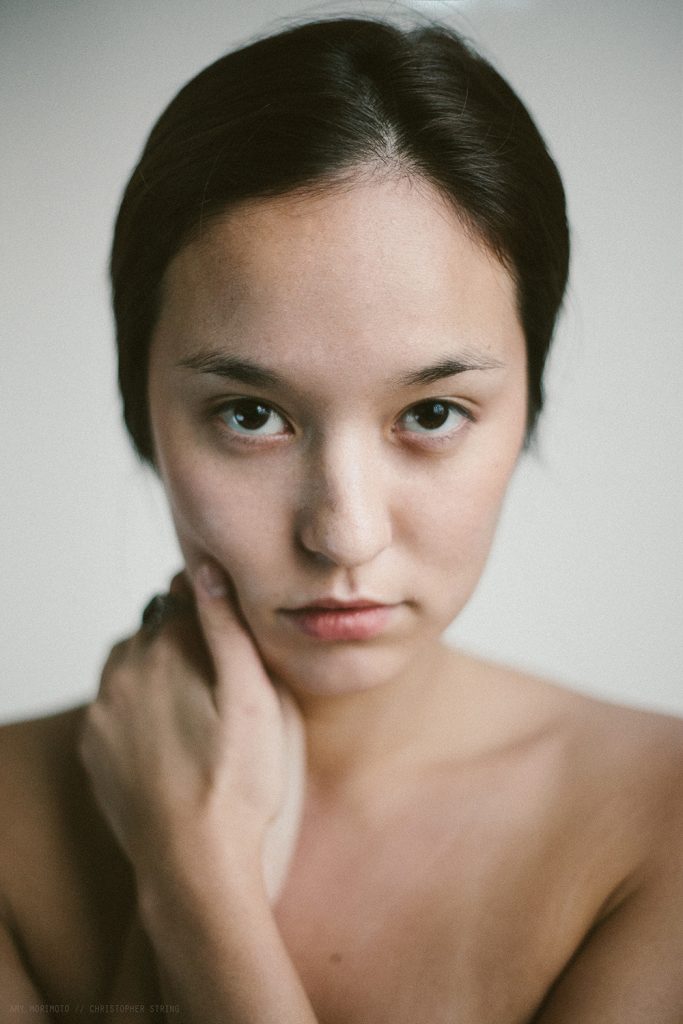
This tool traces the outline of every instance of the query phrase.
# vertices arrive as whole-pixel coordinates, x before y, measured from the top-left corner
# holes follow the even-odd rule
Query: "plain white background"
[[[537,454],[524,457],[510,493],[496,546],[479,590],[449,635],[472,648],[613,700],[682,713],[681,650],[683,487],[679,453],[683,434],[683,128],[683,8],[678,0],[604,0],[452,1],[411,5],[423,14],[455,24],[509,77],[537,119],[564,174],[573,229],[574,257],[570,290],[548,377],[548,404]],[[402,16],[393,3],[369,2],[307,6],[282,0],[254,0],[249,4],[217,0],[4,0],[0,9],[0,52],[2,112],[1,421],[2,529],[0,719],[42,714],[94,696],[102,660],[113,641],[133,629],[147,597],[164,586],[179,562],[162,496],[152,476],[135,462],[120,424],[106,267],[111,228],[120,193],[154,119],[178,88],[202,66],[253,35],[282,27],[291,16],[341,13]]]

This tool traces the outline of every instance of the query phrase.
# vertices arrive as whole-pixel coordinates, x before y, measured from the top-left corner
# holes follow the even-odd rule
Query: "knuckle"
[[[98,694],[98,698],[106,700],[111,698],[116,689],[122,674],[122,669],[120,663],[113,663],[109,660],[105,665],[101,675]]]
[[[82,762],[87,765],[91,762],[93,747],[95,743],[95,738],[102,730],[102,711],[101,706],[95,701],[88,705],[84,713],[82,725],[77,742],[77,746],[78,754]]]
[[[112,681],[114,674],[112,667],[108,662],[104,668],[101,674],[99,683],[98,694],[97,693],[98,700],[106,700],[110,697],[112,688]],[[90,712],[89,708],[86,717]]]
[[[81,732],[81,740],[90,736],[95,733],[102,731],[108,714],[106,707],[98,699],[90,703],[85,710],[83,722],[83,728]]]
[[[105,672],[116,666],[118,664],[125,658],[130,641],[126,639],[114,644],[108,654],[105,662],[103,671]]]
[[[169,663],[172,659],[172,655],[174,644],[174,637],[172,631],[165,627],[158,632],[150,642],[145,651],[145,660],[147,672],[152,672],[166,669]]]
[[[100,681],[97,703],[108,706],[118,704],[121,700],[125,700],[127,694],[130,690],[139,685],[141,673],[137,661],[120,659],[113,663],[108,663],[103,670]]]

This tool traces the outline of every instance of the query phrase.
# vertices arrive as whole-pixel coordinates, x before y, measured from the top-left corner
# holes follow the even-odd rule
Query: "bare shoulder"
[[[618,704],[503,666],[466,655],[466,665],[478,694],[483,694],[483,721],[499,720],[501,733],[531,768],[526,778],[543,788],[548,798],[543,810],[568,842],[573,834],[584,849],[600,850],[605,863],[635,880],[637,872],[658,860],[669,843],[678,844],[683,851],[683,719],[673,715]]]
[[[63,801],[74,799],[84,783],[77,758],[77,744],[85,706],[78,706],[65,711],[0,726],[0,795],[7,818],[13,823],[29,828],[31,821],[64,814]]]
[[[568,749],[576,756],[575,769],[576,782],[594,790],[596,786],[613,795],[621,794],[636,821],[641,811],[643,825],[651,835],[652,830],[666,828],[672,813],[683,810],[683,719],[674,715],[618,704],[540,681],[537,685],[549,690],[563,712],[562,719],[568,742]]]
[[[15,835],[18,840],[36,839],[40,829],[39,822],[63,817],[65,798],[68,802],[82,785],[76,754],[79,730],[84,708],[79,706],[66,711],[0,726],[0,794],[10,835]],[[8,848],[4,843],[3,852]]]
[[[38,991],[56,996],[78,990],[75,963],[85,978],[97,980],[106,955],[125,926],[134,894],[129,870],[96,805],[77,753],[85,705],[50,715],[0,726],[0,800],[3,810],[3,841],[0,845],[0,911],[6,931],[12,935]]]
[[[0,726],[0,798],[3,808],[4,839],[0,851],[0,886],[5,912],[19,915],[30,900],[30,893],[50,884],[57,890],[61,889],[66,872],[73,872],[76,861],[92,842],[102,841],[102,827],[77,753],[85,705],[60,712]]]
[[[9,777],[3,772],[0,785],[12,784],[16,780],[11,772],[13,767],[22,772],[22,782],[27,782],[26,771],[31,780],[37,781],[46,771],[54,769],[57,764],[65,764],[75,748],[87,704],[72,707],[62,711],[0,725],[0,758],[10,771]]]
[[[587,892],[585,927],[534,1019],[534,1024],[567,1024],[579,1020],[588,1024],[645,1024],[655,1020],[664,1024],[679,1024],[683,995],[683,917],[679,911],[683,901],[683,720],[676,716],[624,706],[572,691],[546,681],[496,668],[501,685],[514,691],[529,720],[540,723],[537,735],[549,737],[553,756],[550,762],[555,787],[548,815],[555,853],[569,854],[570,878],[580,878],[580,900]],[[569,883],[565,877],[562,891],[568,891]]]
[[[610,765],[640,778],[644,784],[667,785],[672,773],[680,775],[683,752],[683,717],[617,703],[579,691],[535,675],[481,659],[468,660],[497,694],[505,693],[510,705],[516,708],[521,720],[541,727],[555,728],[561,731],[565,738],[580,747],[586,758],[586,768],[602,766],[607,769]]]
[[[559,790],[562,794],[561,814],[575,816],[580,835],[594,835],[596,846],[622,866],[626,877],[609,906],[618,901],[630,887],[636,887],[645,873],[658,870],[657,864],[670,863],[674,849],[683,854],[683,719],[675,715],[623,705],[579,692],[538,677],[491,665],[488,670],[499,675],[500,683],[513,694],[529,720],[535,723],[540,735],[552,737]],[[599,832],[609,836],[607,847]]]
[[[622,903],[635,893],[655,892],[683,898],[683,719],[673,715],[612,704],[581,696],[577,711],[577,736],[585,755],[593,792],[603,800],[611,800],[615,828],[628,842],[633,853],[633,868],[609,908]]]
[[[640,1024],[656,1020],[662,1024],[679,1024],[683,995],[683,914],[683,722],[674,716],[607,705],[592,708],[595,720],[582,725],[585,741],[596,746],[591,763],[593,774],[603,773],[606,783],[592,785],[596,793],[602,792],[603,822],[616,833],[616,841],[606,851],[616,850],[616,858],[628,854],[623,863],[629,869],[604,905],[596,923],[551,992],[537,1024],[566,1024],[579,1019],[589,1024],[607,1021]]]

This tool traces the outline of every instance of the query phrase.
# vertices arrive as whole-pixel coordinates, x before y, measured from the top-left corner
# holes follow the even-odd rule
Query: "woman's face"
[[[439,194],[423,181],[384,179],[314,196],[252,201],[228,213],[180,252],[167,270],[161,315],[152,341],[149,396],[157,463],[189,570],[208,555],[229,574],[243,616],[272,675],[302,693],[337,693],[371,688],[417,665],[469,598],[482,572],[503,497],[523,440],[526,416],[526,360],[512,280],[501,264],[467,232]],[[333,602],[364,602],[365,610],[330,610]]]

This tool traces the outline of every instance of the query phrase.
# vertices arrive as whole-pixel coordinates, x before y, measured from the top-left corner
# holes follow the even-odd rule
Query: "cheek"
[[[504,497],[516,460],[516,451],[497,458],[474,458],[450,467],[433,479],[413,506],[413,538],[424,564],[431,566],[434,575],[440,579],[442,592],[446,594],[452,591],[457,601],[469,595],[478,581],[491,548]]]
[[[423,492],[415,506],[413,537],[425,559],[439,575],[446,594],[454,587],[467,596],[477,583],[492,545],[504,498],[523,445],[526,421],[525,362],[521,359],[503,392],[492,402],[452,459],[445,460],[436,471],[425,474]]]
[[[261,473],[255,481],[251,473],[227,468],[223,460],[203,459],[195,451],[187,456],[177,455],[160,459],[160,473],[168,499],[179,542],[188,568],[193,570],[202,557],[210,556],[226,570],[238,585],[241,578],[252,576],[255,564],[260,561],[272,563],[271,550],[273,540],[281,534],[286,515],[282,492],[273,476]]]

